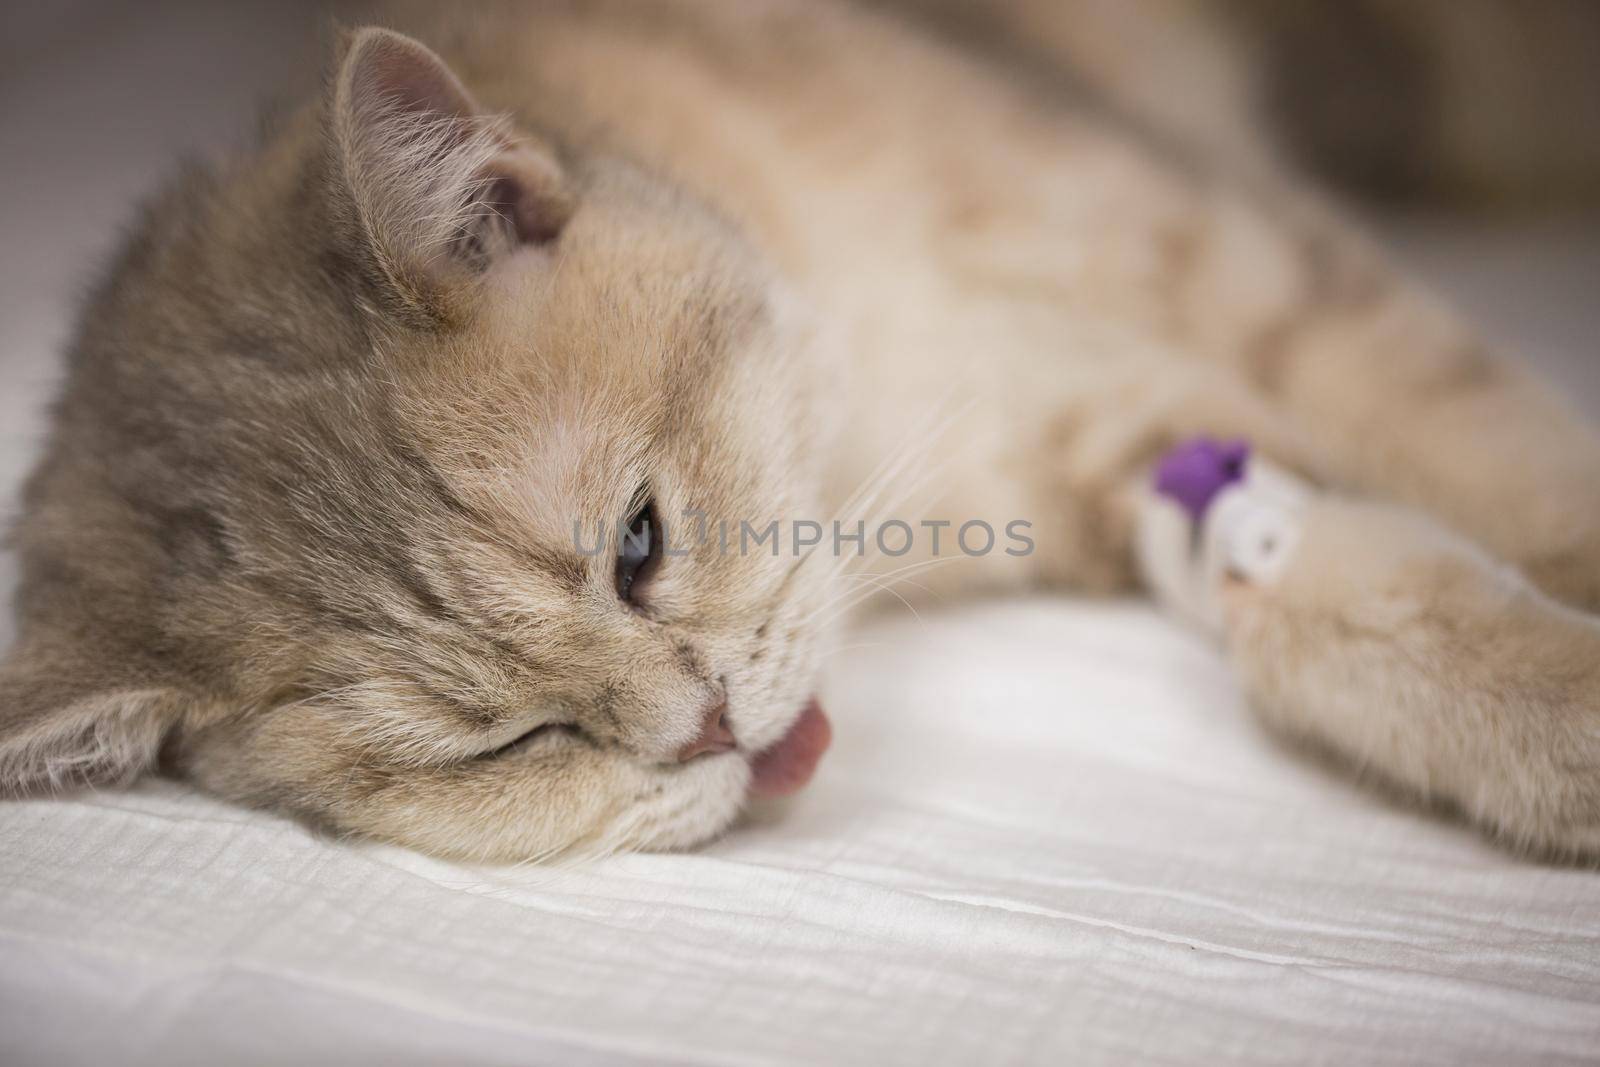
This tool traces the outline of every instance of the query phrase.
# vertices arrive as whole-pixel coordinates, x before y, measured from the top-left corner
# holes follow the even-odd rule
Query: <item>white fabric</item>
[[[839,656],[829,682],[838,743],[810,789],[784,813],[767,813],[700,854],[623,857],[572,870],[462,868],[387,847],[322,840],[289,822],[216,804],[169,785],[0,806],[0,1062],[293,1062],[359,1046],[366,1062],[610,1062],[634,1060],[897,1063],[1158,1061],[1503,1062],[1522,1057],[1585,1059],[1600,1050],[1600,875],[1515,862],[1450,823],[1393,807],[1268,741],[1246,717],[1213,650],[1141,607],[1034,604],[877,628]]]
[[[1600,874],[1516,862],[1452,823],[1393,806],[1268,741],[1250,722],[1213,650],[1143,607],[1036,602],[892,625],[858,636],[831,666],[827,691],[838,739],[813,786],[784,813],[766,812],[699,854],[622,857],[577,870],[465,869],[386,847],[321,840],[293,823],[215,803],[171,784],[0,804],[0,1065],[26,1064],[823,1062],[863,1064],[993,1062],[1494,1062],[1592,1059],[1600,1049]],[[237,128],[252,88],[274,82],[298,12],[279,0],[140,6],[135,19],[117,7],[77,36],[59,27],[9,61],[0,81],[0,492],[9,497],[43,424],[37,415],[75,294],[121,218],[174,152]],[[1568,356],[1555,367],[1570,383],[1593,382],[1595,251],[1562,233],[1503,246],[1438,244],[1468,293],[1522,336]]]

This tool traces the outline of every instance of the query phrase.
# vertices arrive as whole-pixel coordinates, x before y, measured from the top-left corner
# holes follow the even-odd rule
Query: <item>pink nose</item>
[[[725,720],[727,706],[725,698],[721,698],[708,706],[704,714],[699,735],[677,751],[677,760],[683,762],[705,753],[717,753],[729,751],[735,748],[735,739]]]

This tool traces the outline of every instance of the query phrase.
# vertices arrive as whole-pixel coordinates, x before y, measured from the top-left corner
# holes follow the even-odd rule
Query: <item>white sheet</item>
[[[1206,1061],[1455,1063],[1593,1059],[1600,1050],[1600,874],[1518,863],[1451,823],[1395,807],[1276,747],[1253,728],[1212,650],[1140,606],[1036,603],[899,623],[862,635],[832,663],[828,685],[838,742],[815,783],[785,814],[768,812],[697,855],[623,857],[573,871],[465,869],[385,847],[325,841],[286,821],[221,805],[169,784],[0,805],[0,1064],[408,1063],[831,1062],[849,1063]],[[7,65],[0,116],[1,201],[0,490],[9,493],[38,433],[37,411],[75,291],[129,203],[175,149],[232,128],[251,84],[274,78],[283,4],[145,8]],[[1530,286],[1484,285],[1516,332],[1516,307],[1567,318],[1573,382],[1592,372],[1593,302],[1549,298],[1600,265],[1591,244]],[[1515,258],[1449,253],[1479,281],[1525,277],[1548,241]]]
[[[250,1062],[285,1062],[359,1041],[369,1062],[566,1062],[644,1060],[867,1063],[1125,1061],[1505,1062],[1516,1057],[1582,1060],[1600,1048],[1600,875],[1517,863],[1456,826],[1390,806],[1269,743],[1247,719],[1212,651],[1140,607],[1035,604],[880,628],[842,656],[830,678],[839,742],[813,786],[785,815],[756,820],[700,854],[624,857],[569,871],[460,868],[387,847],[322,841],[289,822],[212,803],[168,785],[0,807],[0,1061],[89,1063],[112,1051],[141,1063],[216,1062],[219,1046]]]

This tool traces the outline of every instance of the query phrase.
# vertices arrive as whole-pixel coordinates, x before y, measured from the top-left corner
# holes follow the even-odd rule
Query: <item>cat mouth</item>
[[[819,762],[831,743],[832,727],[818,700],[812,698],[786,734],[771,746],[756,754],[752,761],[751,794],[758,797],[777,797],[789,795],[804,787],[811,779]]]

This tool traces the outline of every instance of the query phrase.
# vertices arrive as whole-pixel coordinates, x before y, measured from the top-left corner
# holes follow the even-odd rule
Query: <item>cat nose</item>
[[[705,753],[717,753],[729,751],[735,748],[735,738],[726,723],[727,702],[725,698],[719,697],[707,707],[703,715],[700,732],[696,738],[679,749],[676,755],[680,763]]]

